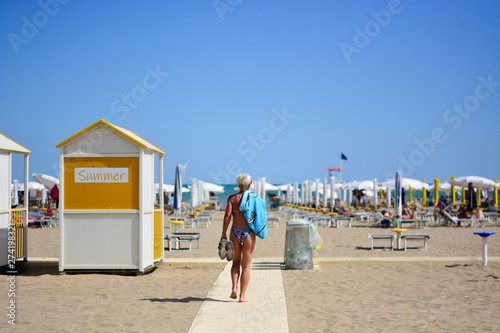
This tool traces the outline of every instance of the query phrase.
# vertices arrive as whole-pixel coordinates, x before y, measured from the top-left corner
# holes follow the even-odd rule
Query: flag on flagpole
[[[341,160],[348,160],[346,156],[341,152]]]

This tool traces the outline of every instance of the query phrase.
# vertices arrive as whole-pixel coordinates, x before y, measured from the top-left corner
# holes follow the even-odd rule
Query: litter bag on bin
[[[309,234],[309,243],[311,248],[314,249],[319,249],[321,248],[323,243],[323,239],[320,235],[315,225],[311,223],[309,229],[310,227]]]
[[[284,255],[285,259],[285,269],[314,269],[313,256],[310,235],[311,227],[311,221],[300,219],[287,220],[285,246],[285,251]],[[315,243],[317,246],[317,237]]]

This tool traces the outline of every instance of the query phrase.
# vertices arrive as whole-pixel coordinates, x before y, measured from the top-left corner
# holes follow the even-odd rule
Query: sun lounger
[[[169,251],[172,251],[172,245],[174,242],[177,251],[178,250],[183,250],[180,246],[181,241],[182,242],[189,242],[189,248],[184,248],[184,250],[188,250],[191,251],[192,247],[192,242],[193,240],[197,240],[197,248],[199,248],[199,240],[203,234],[199,233],[182,233],[178,232],[180,233],[165,234],[164,239],[168,241]]]
[[[377,233],[373,234],[368,232],[368,236],[371,240],[371,249],[374,250],[374,241],[390,241],[391,245],[390,248],[390,252],[394,250],[394,239],[395,235],[394,233],[388,234],[390,233]],[[389,250],[388,248],[383,248],[379,250]]]
[[[336,228],[351,228],[352,219],[354,218],[347,216],[335,216],[335,218],[333,219]],[[343,226],[344,222],[347,225]]]
[[[331,218],[322,216],[323,217],[316,217],[311,219],[312,223],[314,223],[317,228],[322,227],[330,227],[331,222]]]
[[[192,219],[190,219],[193,228],[203,227],[201,226],[204,224],[207,229],[211,224],[211,218],[207,216],[203,216],[199,217],[199,215]]]
[[[280,218],[276,216],[269,215],[268,217],[267,215],[267,223],[268,227],[274,227],[279,228],[279,222]]]
[[[454,223],[456,223],[458,224],[458,218],[454,216],[450,216],[452,215],[447,211],[443,209],[444,210],[440,210],[439,212],[443,217],[445,220],[445,222],[449,222],[451,227]]]
[[[403,234],[405,233],[401,234],[401,239],[404,239],[404,245],[405,251],[427,251],[427,241],[430,237],[430,234]],[[406,246],[408,241],[422,241],[425,243],[423,244],[424,248],[422,249],[418,248],[410,249]]]
[[[33,228],[39,228],[37,227],[45,228],[50,227],[52,226],[52,222],[50,217],[46,216],[41,216],[41,217],[37,219],[35,218],[29,218],[28,221],[28,227]]]
[[[477,222],[481,223],[481,227],[484,228],[486,222],[489,222],[489,219],[473,219],[475,218],[467,219],[463,218],[465,219],[458,218],[458,226],[464,226],[463,222],[468,222],[471,227],[473,227],[475,222]]]
[[[428,220],[424,219],[403,219],[400,221],[401,225],[412,223],[414,223],[417,228],[427,228],[427,226]]]

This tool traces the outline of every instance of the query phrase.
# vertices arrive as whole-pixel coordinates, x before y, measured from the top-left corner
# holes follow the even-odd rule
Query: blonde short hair
[[[251,176],[247,174],[238,174],[236,178],[236,183],[237,187],[241,190],[247,190],[251,182]]]

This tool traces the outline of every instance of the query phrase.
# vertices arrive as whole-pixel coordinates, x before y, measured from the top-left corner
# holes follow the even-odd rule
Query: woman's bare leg
[[[233,242],[234,246],[234,253],[235,253],[231,269],[232,291],[230,297],[231,298],[236,299],[237,297],[237,291],[238,281],[240,277],[241,256],[241,252],[242,248],[239,242],[238,243],[234,237],[234,236],[231,231],[231,241]]]
[[[251,232],[245,240],[243,247],[241,251],[241,255],[242,259],[241,264],[242,269],[240,283],[241,287],[240,298],[239,302],[247,302],[245,295],[250,279],[251,265],[251,261],[253,256],[253,252],[255,247],[255,243],[256,238],[255,233]]]

